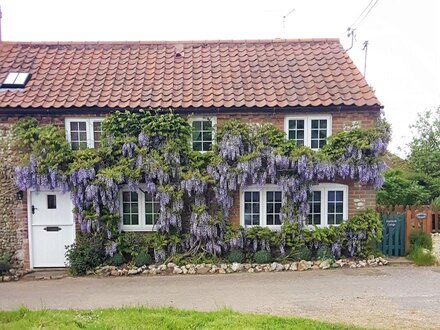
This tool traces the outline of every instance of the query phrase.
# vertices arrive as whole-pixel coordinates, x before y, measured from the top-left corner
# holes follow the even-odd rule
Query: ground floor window
[[[348,186],[341,184],[337,184],[323,183],[312,187],[312,191],[309,197],[309,212],[307,222],[307,224],[321,226],[338,225],[348,218]]]
[[[122,230],[127,231],[153,231],[159,214],[159,202],[151,195],[139,190],[134,191],[124,190],[121,193],[120,201],[121,205]]]
[[[268,185],[260,188],[254,187],[250,187],[241,192],[241,225],[246,227],[253,226],[267,226],[276,228],[281,226],[281,221],[282,192],[276,187],[278,186]]]

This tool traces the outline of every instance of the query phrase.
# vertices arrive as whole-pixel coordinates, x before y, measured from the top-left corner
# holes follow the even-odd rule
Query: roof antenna
[[[352,49],[354,44],[354,39],[355,41],[356,37],[355,33],[356,29],[351,29],[353,28],[349,27],[347,29],[347,37],[350,37],[351,35],[351,46],[346,50],[347,52]]]
[[[295,8],[291,9],[293,10],[290,10],[287,14],[282,17],[283,19],[283,35],[285,38],[285,22],[287,17],[295,11]]]
[[[364,78],[366,78],[367,59],[367,55],[368,45],[369,41],[367,40],[363,43],[363,48],[361,49],[365,51],[364,66]]]

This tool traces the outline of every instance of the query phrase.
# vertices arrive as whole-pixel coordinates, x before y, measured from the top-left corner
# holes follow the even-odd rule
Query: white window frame
[[[71,122],[82,122],[86,123],[87,141],[87,148],[94,148],[95,141],[94,138],[94,128],[93,126],[95,122],[103,122],[104,118],[94,117],[96,118],[90,118],[78,117],[76,118],[66,118],[65,120],[65,124],[66,136],[70,146],[71,146],[71,128],[70,126]]]
[[[321,224],[315,226],[320,227],[337,226],[340,224],[328,224],[328,191],[343,191],[343,222],[348,220],[348,186],[343,184],[331,183],[320,183],[320,184],[312,186],[312,191],[321,191]],[[314,225],[308,225],[308,227],[314,227]]]
[[[191,126],[191,131],[192,129],[192,125],[194,121],[210,121],[212,124],[212,146],[215,145],[216,137],[217,117],[215,116],[198,116],[194,117],[190,117],[189,119],[189,123]],[[191,150],[196,151],[198,150],[196,150],[193,149],[193,143],[192,134],[192,130],[191,132]],[[202,153],[208,152],[208,151],[197,151]]]
[[[305,140],[303,145],[311,148],[311,121],[314,120],[327,120],[327,139],[332,135],[332,114],[314,114],[312,115],[291,115],[285,116],[284,121],[284,130],[286,134],[286,139],[289,139],[289,120],[304,120],[304,128],[305,132],[304,137]],[[319,150],[319,148],[312,148],[314,150]]]
[[[134,191],[127,188],[129,187],[125,187],[120,190],[119,194],[120,212],[120,220],[121,230],[126,232],[131,231],[135,232],[138,231],[142,232],[147,231],[156,231],[155,224],[151,225],[147,225],[146,223],[145,200],[145,192],[138,189]],[[122,196],[123,192],[136,192],[138,195],[138,213],[139,225],[124,225],[123,220],[123,201]]]
[[[252,185],[245,188],[240,191],[240,225],[246,228],[250,228],[256,226],[267,227],[272,230],[280,230],[282,225],[267,225],[267,199],[266,193],[271,191],[276,192],[282,192],[281,200],[283,205],[283,193],[277,185],[267,184],[268,185],[260,186]],[[260,225],[245,225],[245,208],[244,206],[245,202],[245,197],[244,199],[245,192],[259,192],[260,196]]]

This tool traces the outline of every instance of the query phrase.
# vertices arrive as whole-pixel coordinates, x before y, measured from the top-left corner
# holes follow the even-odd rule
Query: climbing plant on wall
[[[191,127],[186,118],[169,111],[147,112],[116,111],[106,118],[103,124],[102,146],[98,148],[72,151],[66,141],[64,132],[51,125],[40,125],[33,119],[23,119],[16,124],[14,130],[19,146],[24,152],[22,164],[16,168],[16,181],[18,189],[59,189],[70,192],[77,217],[83,232],[100,232],[106,239],[106,254],[112,255],[117,249],[117,237],[120,231],[119,202],[119,192],[123,186],[133,190],[139,189],[151,195],[159,202],[160,210],[155,226],[156,232],[152,240],[156,260],[163,260],[167,256],[178,252],[193,253],[201,250],[218,256],[233,247],[242,247],[247,244],[264,247],[268,244],[269,237],[262,232],[251,233],[246,237],[242,230],[232,227],[228,220],[234,200],[234,193],[250,185],[276,184],[283,193],[282,219],[285,224],[301,224],[308,211],[308,198],[312,185],[320,181],[332,181],[342,179],[355,180],[364,185],[369,184],[379,187],[383,182],[381,173],[384,167],[381,156],[386,149],[390,137],[389,126],[383,121],[378,122],[377,127],[365,130],[357,128],[334,134],[320,151],[314,151],[309,148],[296,146],[294,142],[286,140],[284,134],[270,124],[254,125],[234,120],[227,121],[217,129],[216,140],[212,151],[204,153],[191,151]],[[276,243],[283,250],[287,239],[280,237]]]

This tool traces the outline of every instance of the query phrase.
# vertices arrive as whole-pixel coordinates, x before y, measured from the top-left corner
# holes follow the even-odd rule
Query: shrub
[[[254,257],[254,261],[259,264],[270,263],[272,259],[271,260],[271,255],[269,251],[263,250],[261,250],[256,252],[255,253],[253,257]]]
[[[118,267],[122,265],[125,261],[123,256],[122,253],[116,253],[109,259],[109,263],[110,265]]]
[[[324,244],[322,245],[321,245],[317,251],[316,256],[317,259],[320,260],[332,259],[333,257],[332,251],[331,250],[328,245]]]
[[[87,270],[93,269],[103,263],[105,256],[103,241],[102,237],[98,236],[90,235],[83,235],[78,236],[75,243],[67,247],[66,256],[69,266],[69,270],[73,276],[86,274]]]
[[[233,262],[239,263],[243,263],[244,259],[245,259],[245,255],[242,251],[237,249],[234,249],[230,251],[227,258],[230,263],[235,263]]]
[[[8,273],[11,267],[9,260],[5,257],[1,257],[0,260],[0,275],[4,275],[4,274]]]
[[[141,252],[135,256],[133,260],[135,266],[140,267],[146,265],[150,265],[152,262],[152,258],[148,253],[144,252]]]
[[[411,251],[409,255],[409,259],[413,261],[416,265],[421,266],[427,266],[434,265],[436,261],[435,257],[430,250],[427,249],[420,246],[415,246]]]
[[[292,252],[290,256],[294,259],[297,260],[303,260],[310,261],[312,256],[310,249],[305,245],[301,245],[300,247],[293,251]]]
[[[432,249],[432,236],[423,232],[418,232],[412,231],[410,234],[410,240],[411,248],[416,247],[421,247],[427,249],[431,251]]]
[[[150,235],[145,233],[135,232],[127,232],[121,234],[118,238],[118,250],[122,252],[125,255],[129,257],[133,257],[137,255],[140,251],[144,251],[149,248],[150,242]]]

